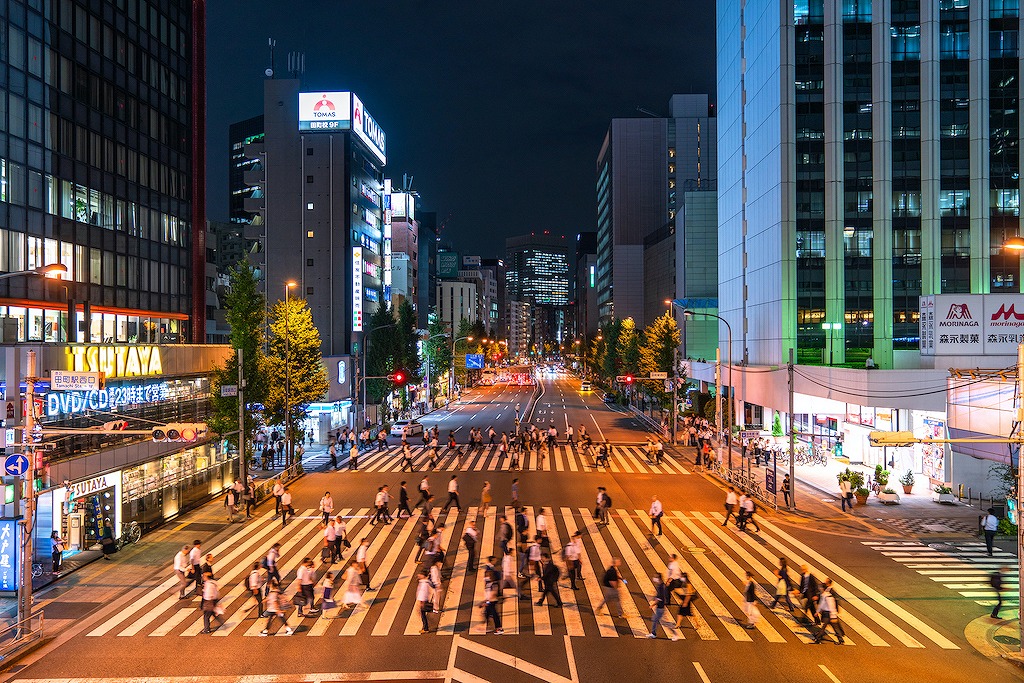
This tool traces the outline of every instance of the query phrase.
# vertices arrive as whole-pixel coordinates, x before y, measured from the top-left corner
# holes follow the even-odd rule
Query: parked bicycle
[[[137,543],[141,539],[142,531],[140,525],[135,521],[131,521],[123,527],[122,533],[118,541],[118,548],[122,550],[125,546]]]

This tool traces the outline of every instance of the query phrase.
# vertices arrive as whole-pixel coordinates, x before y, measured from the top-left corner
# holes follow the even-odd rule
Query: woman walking
[[[486,515],[492,499],[491,492],[491,485],[489,481],[485,481],[484,484],[481,495],[481,515]]]
[[[675,623],[677,630],[682,628],[684,621],[688,621],[688,618],[692,616],[692,604],[696,597],[696,592],[688,577],[687,572],[682,572],[681,577],[681,586],[679,589],[681,592],[681,597]]]
[[[50,538],[51,547],[52,573],[55,577],[59,576],[61,570],[64,547],[64,542],[57,531],[53,531]]]
[[[343,604],[346,609],[352,609],[361,602],[361,592],[360,587],[362,583],[361,578],[363,570],[361,563],[353,560],[346,571],[344,579],[345,591],[343,598]]]
[[[790,593],[794,588],[790,577],[788,571],[787,561],[784,557],[780,557],[780,563],[778,568],[774,571],[776,579],[776,587],[774,600],[771,609],[774,609],[779,602],[785,601],[789,612],[793,612],[793,605],[790,598]]]
[[[204,628],[202,633],[207,634],[212,633],[211,624],[211,620],[215,620],[219,622],[219,626],[224,625],[223,609],[218,606],[220,597],[219,590],[219,585],[213,576],[213,572],[205,572],[203,579],[202,599],[201,604],[203,614]]]
[[[111,555],[117,552],[117,545],[113,535],[113,529],[110,519],[105,519],[103,523],[100,542],[102,547],[103,558],[108,561],[112,559]]]
[[[285,629],[286,636],[293,634],[293,629],[288,626],[281,600],[281,593],[280,584],[277,579],[271,579],[267,596],[267,622],[265,627],[261,632],[260,636],[267,636],[271,635],[271,630],[275,617],[280,617]]]
[[[333,600],[333,592],[335,576],[335,572],[327,572],[323,580],[322,585],[323,592],[321,606],[324,611],[335,608],[337,603]]]

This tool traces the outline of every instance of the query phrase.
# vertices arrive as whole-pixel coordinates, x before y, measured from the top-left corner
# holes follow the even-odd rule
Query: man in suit
[[[820,586],[818,581],[811,573],[808,565],[804,564],[801,568],[802,573],[801,575],[799,591],[802,599],[807,602],[803,606],[808,619],[817,622],[818,618],[816,605],[820,591]]]

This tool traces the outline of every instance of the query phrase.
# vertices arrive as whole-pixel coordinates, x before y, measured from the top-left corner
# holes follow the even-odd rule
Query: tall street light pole
[[[426,381],[427,411],[429,411],[431,407],[430,403],[431,399],[431,391],[430,372],[431,360],[429,351],[428,349],[426,360]],[[429,345],[430,341],[436,338],[449,336],[449,332],[443,332],[430,336],[424,340],[424,345]]]
[[[455,351],[457,342],[462,340],[471,341],[475,340],[473,336],[465,336],[456,338],[453,333],[452,344],[452,366],[450,376],[449,398],[449,402],[453,401],[455,388]]]
[[[293,463],[294,449],[291,419],[290,366],[290,290],[298,285],[295,281],[288,281],[285,285],[285,368],[285,433],[287,452],[287,461],[289,466]]]
[[[729,375],[728,380],[730,399],[727,424],[726,444],[728,456],[728,467],[732,470],[732,460],[731,439],[734,420],[734,409],[733,392],[734,388],[732,372],[732,337],[731,326],[725,319],[718,315],[706,312],[698,312],[688,309],[683,309],[684,316],[694,316],[701,315],[707,318],[714,318],[725,324],[727,331],[727,354],[726,361],[729,366]],[[719,429],[721,430],[723,420],[719,419]],[[673,305],[679,306],[679,303],[673,301]]]
[[[362,364],[362,373],[361,410],[355,422],[355,427],[358,434],[362,428],[359,422],[359,417],[362,417],[365,423],[366,409],[366,358],[368,354],[369,341],[372,334],[378,330],[394,327],[398,327],[396,322],[374,327],[363,334]],[[357,393],[359,388],[357,387]]]

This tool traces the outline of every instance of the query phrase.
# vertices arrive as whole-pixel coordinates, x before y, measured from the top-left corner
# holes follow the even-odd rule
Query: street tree
[[[640,337],[633,318],[629,317],[622,321],[616,345],[616,352],[620,360],[620,369],[623,374],[639,374],[640,348]]]
[[[396,356],[394,360],[394,368],[406,371],[411,383],[418,382],[421,378],[418,348],[419,337],[416,325],[416,313],[408,299],[404,299],[397,308],[396,347]]]
[[[322,400],[328,392],[329,384],[322,357],[320,334],[313,322],[311,312],[304,298],[291,298],[286,301],[280,300],[272,307],[270,324],[269,353],[267,357],[268,375],[268,388],[266,393],[265,412],[271,422],[284,423],[286,411],[290,414],[293,429],[306,415],[306,409],[309,403]]]
[[[366,322],[362,351],[366,356],[365,370],[367,377],[384,377],[396,370],[395,360],[399,353],[400,344],[399,336],[396,332],[397,322],[390,307],[382,303]],[[392,390],[392,384],[385,379],[365,380],[366,395],[368,404],[379,404]]]
[[[470,352],[471,346],[479,340],[473,333],[473,326],[466,318],[461,319],[456,333],[456,337],[459,341],[456,342],[454,360],[456,382],[461,386],[466,386],[468,374],[466,368],[466,354]],[[466,338],[471,336],[475,339],[472,343]]]
[[[243,374],[246,384],[242,397],[248,404],[264,404],[267,384],[265,377],[266,365],[264,353],[266,313],[265,299],[259,291],[257,274],[251,265],[243,261],[236,265],[229,273],[229,284],[225,299],[226,319],[230,329],[230,345],[235,351],[242,349],[243,361]],[[223,366],[216,369],[211,379],[211,416],[209,420],[210,428],[219,435],[238,431],[238,396],[221,397],[221,386],[238,384],[238,370],[237,353],[232,353]],[[247,456],[252,457],[252,437],[257,427],[255,416],[246,409],[244,416],[244,439]]]
[[[620,358],[617,353],[618,342],[622,326],[622,322],[616,319],[606,323],[602,330],[601,353],[599,363],[602,373],[610,382],[615,376],[620,374]]]
[[[681,342],[680,332],[674,318],[667,313],[654,320],[643,332],[640,349],[639,372],[641,376],[649,376],[653,372],[666,372],[670,377],[674,377],[673,364],[676,350]],[[664,385],[656,382],[653,386],[653,393],[663,404],[670,394],[664,391]]]
[[[424,369],[429,368],[429,376],[431,384],[431,395],[439,395],[442,387],[441,382],[443,375],[451,370],[453,358],[452,349],[452,339],[445,323],[438,319],[434,313],[428,317],[428,338],[424,345]]]

